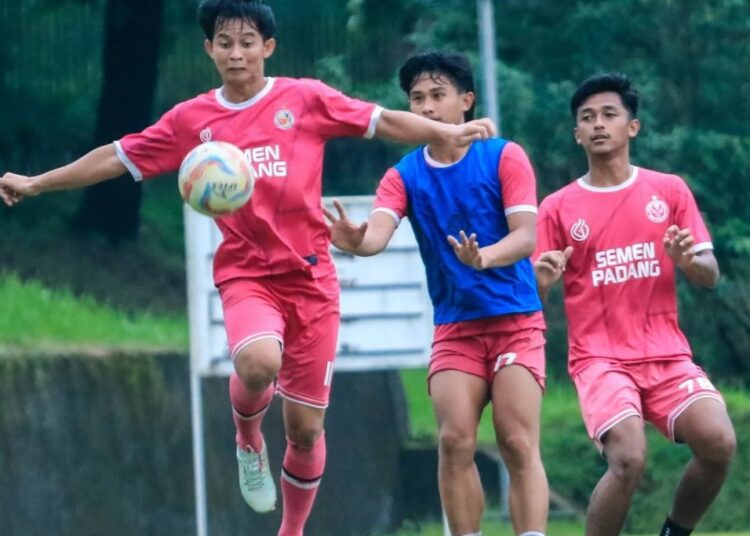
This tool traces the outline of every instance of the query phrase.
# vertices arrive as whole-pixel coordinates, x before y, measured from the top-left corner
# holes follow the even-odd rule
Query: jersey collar
[[[446,163],[440,162],[431,157],[429,153],[428,147],[426,144],[423,148],[423,155],[426,162],[429,167],[438,168],[446,168],[457,165],[459,163],[464,159],[473,148],[473,144],[457,161],[450,163]]]
[[[633,184],[637,178],[639,170],[638,166],[632,166],[631,174],[628,179],[619,185],[606,187],[596,187],[586,182],[583,177],[578,178],[577,182],[580,187],[588,191],[605,193],[606,192],[616,192],[627,188]]]
[[[245,101],[238,103],[231,102],[225,99],[223,95],[224,86],[222,86],[215,91],[215,96],[218,103],[223,107],[232,110],[242,110],[248,108],[257,102],[270,92],[274,84],[275,78],[271,77],[267,77],[265,86],[256,95]]]

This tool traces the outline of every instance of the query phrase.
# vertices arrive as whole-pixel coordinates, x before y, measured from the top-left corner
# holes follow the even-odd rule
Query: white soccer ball
[[[196,211],[211,217],[217,217],[229,214],[242,207],[250,198],[254,189],[255,175],[243,151],[231,143],[219,141],[210,141],[197,146],[188,153],[181,164],[178,177],[179,189],[183,200]]]

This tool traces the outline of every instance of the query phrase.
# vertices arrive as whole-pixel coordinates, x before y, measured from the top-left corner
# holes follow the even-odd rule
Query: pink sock
[[[251,391],[244,386],[235,372],[230,377],[230,399],[233,410],[233,418],[236,429],[236,441],[238,446],[242,448],[250,447],[253,451],[258,452],[262,449],[263,437],[260,430],[264,415],[270,404],[273,397],[274,389],[273,383],[266,390],[258,393]]]
[[[312,509],[324,468],[326,457],[326,448],[325,437],[322,433],[311,449],[300,448],[288,439],[282,470],[281,486],[283,501],[283,514],[281,527],[277,536],[302,536],[304,527]]]

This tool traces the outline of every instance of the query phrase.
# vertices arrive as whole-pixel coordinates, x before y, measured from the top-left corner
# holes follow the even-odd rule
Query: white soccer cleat
[[[265,513],[274,510],[277,496],[274,482],[269,467],[267,448],[264,440],[260,454],[248,449],[237,447],[237,457],[239,473],[239,483],[242,496],[246,503],[255,511],[259,513]]]

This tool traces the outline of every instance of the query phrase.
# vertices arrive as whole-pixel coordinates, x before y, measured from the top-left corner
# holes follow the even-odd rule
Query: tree
[[[109,143],[128,133],[139,131],[150,124],[157,80],[164,0],[107,0],[106,7],[103,58],[104,77],[98,107],[94,146]],[[73,230],[84,232],[96,232],[104,235],[113,243],[137,237],[140,220],[141,185],[126,175],[87,188],[77,212],[72,221]]]

